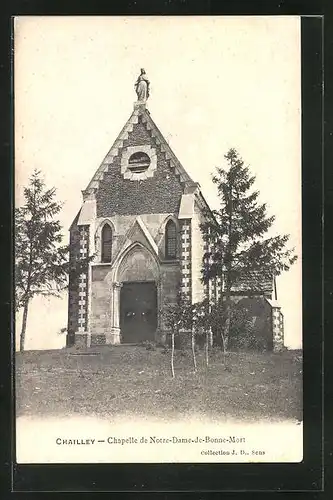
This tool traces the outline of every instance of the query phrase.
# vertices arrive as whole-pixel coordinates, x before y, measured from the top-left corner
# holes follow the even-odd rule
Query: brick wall
[[[181,288],[180,288],[182,295],[192,301],[192,268],[191,253],[192,245],[191,238],[192,234],[191,227],[191,219],[185,219],[181,221],[181,250],[180,248],[181,256]]]
[[[282,350],[284,346],[284,320],[282,312],[280,307],[272,307],[272,324],[273,346],[273,351],[278,352]]]
[[[89,255],[89,226],[79,226],[76,224],[77,218],[72,225],[70,231],[70,269],[69,282],[68,305],[68,323],[67,346],[73,345],[74,341],[74,336],[76,332],[85,332],[87,328],[88,316],[88,297],[89,281],[88,264],[78,272],[76,265],[80,259],[86,259]]]
[[[133,130],[128,139],[124,141],[124,148],[128,146],[136,146],[146,144],[150,145],[156,149],[157,155],[157,168],[153,177],[140,181],[125,180],[121,172],[121,156],[123,149],[119,150],[119,155],[115,157],[113,163],[109,167],[109,171],[104,174],[104,180],[100,180],[100,186],[96,196],[97,204],[97,217],[110,217],[117,214],[120,215],[162,213],[177,213],[179,209],[180,201],[183,190],[178,175],[176,175],[165,155],[147,130],[144,124],[140,122],[134,125]]]
[[[78,277],[75,268],[70,267],[69,279],[68,302],[68,314],[67,339],[66,343],[69,346],[74,344],[74,335],[78,328],[78,302],[79,298],[78,291]],[[76,223],[79,216],[77,216],[70,229],[70,248],[69,257],[70,263],[74,262],[80,257],[80,236],[79,229]]]

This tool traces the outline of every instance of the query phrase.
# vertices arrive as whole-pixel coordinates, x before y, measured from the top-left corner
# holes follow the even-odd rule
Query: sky
[[[14,31],[15,150],[15,202],[17,206],[23,203],[23,188],[35,168],[42,171],[47,187],[57,187],[57,199],[65,203],[60,218],[63,227],[64,243],[68,243],[68,229],[82,202],[81,190],[85,188],[132,112],[135,98],[134,84],[141,68],[145,69],[151,83],[148,107],[152,117],[181,163],[193,179],[200,183],[203,194],[212,208],[217,206],[215,187],[210,179],[215,167],[224,165],[224,155],[230,147],[235,147],[256,177],[255,187],[260,191],[260,201],[267,203],[268,214],[277,216],[271,234],[290,234],[290,246],[294,246],[299,259],[290,271],[277,278],[278,296],[285,319],[285,344],[291,348],[300,348],[302,343],[301,290],[301,82],[300,59],[300,18],[295,16],[247,17],[54,17],[20,17],[15,18]],[[65,346],[65,336],[58,331],[67,325],[67,295],[61,299],[34,298],[29,311],[25,349],[46,349],[59,348]],[[20,329],[20,315],[16,325]]]

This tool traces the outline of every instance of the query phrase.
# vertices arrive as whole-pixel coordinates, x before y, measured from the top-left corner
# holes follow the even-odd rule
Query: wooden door
[[[157,299],[156,284],[153,282],[125,282],[121,288],[120,305],[120,323],[122,339],[122,343],[137,343],[146,340],[154,341],[157,325]]]

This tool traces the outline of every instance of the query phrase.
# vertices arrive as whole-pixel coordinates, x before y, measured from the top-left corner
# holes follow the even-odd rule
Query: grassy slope
[[[185,356],[177,351],[175,359],[176,379],[171,378],[169,356],[160,350],[150,351],[142,347],[119,346],[107,347],[89,349],[90,355],[78,354],[71,350],[43,351],[30,351],[16,356],[16,373],[17,415],[55,415],[94,414],[108,416],[123,414],[150,417],[178,417],[186,415],[243,419],[270,419],[278,420],[302,418],[302,371],[301,358],[298,352],[285,352],[280,354],[264,353],[229,353],[228,358],[229,371],[223,370],[221,353],[217,351],[211,357],[209,369],[205,367],[202,353],[198,353],[198,372],[194,375],[190,353]]]

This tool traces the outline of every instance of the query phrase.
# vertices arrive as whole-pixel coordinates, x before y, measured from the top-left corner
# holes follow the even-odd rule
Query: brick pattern
[[[74,343],[74,335],[78,328],[78,309],[79,305],[78,302],[79,298],[78,293],[78,278],[75,270],[70,269],[69,278],[68,308],[68,324],[67,328],[68,332],[67,339],[67,345],[69,346]],[[70,263],[75,261],[79,258],[80,252],[80,235],[78,226],[76,224],[76,219],[72,225],[70,229],[70,252],[69,257]]]
[[[181,268],[181,293],[191,301],[192,299],[192,282],[191,259],[191,219],[184,219],[181,224],[180,234],[181,236],[180,254]]]
[[[272,307],[272,325],[273,347],[273,351],[280,351],[284,346],[284,320],[283,315],[279,307]]]
[[[108,169],[100,180],[96,195],[97,211],[97,217],[111,217],[115,215],[134,215],[156,213],[178,213],[183,188],[180,177],[171,165],[171,161],[167,159],[162,147],[152,135],[152,131],[148,130],[139,118],[139,122],[133,125],[133,130],[124,141],[116,156],[112,158],[112,162],[108,165]],[[152,177],[138,181],[124,179],[121,169],[121,158],[127,147],[132,147],[141,145],[149,145],[155,150],[157,158],[157,168]]]
[[[78,294],[79,298],[78,303],[78,332],[84,332],[87,330],[88,314],[88,285],[89,287],[88,278],[88,264],[87,269],[83,272],[80,273],[78,287]],[[88,258],[89,254],[89,226],[79,226],[80,240],[80,258],[83,259]]]
[[[194,184],[192,179],[184,169],[172,151],[155,124],[152,119],[149,112],[146,108],[145,104],[134,103],[134,111],[109,151],[84,192],[82,196],[86,197],[98,190],[105,173],[108,172],[109,167],[120,153],[120,150],[127,147],[136,147],[145,144],[142,140],[136,145],[130,145],[131,135],[135,126],[139,124],[144,124],[144,130],[154,139],[154,143],[159,147],[161,152],[165,157],[168,163],[176,172],[176,176],[180,179],[183,184]]]

